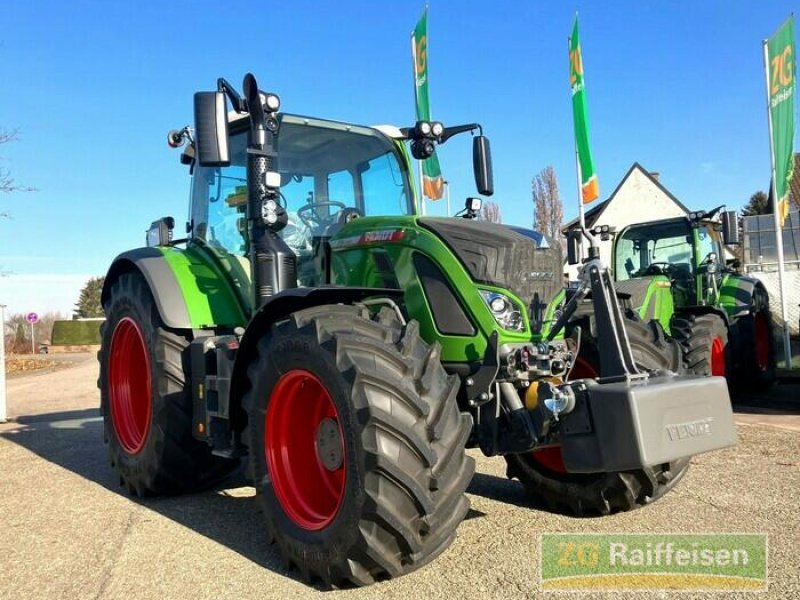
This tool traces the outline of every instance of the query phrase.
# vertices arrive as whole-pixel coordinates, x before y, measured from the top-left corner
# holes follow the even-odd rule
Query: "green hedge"
[[[100,331],[100,327],[104,321],[59,320],[54,322],[51,341],[51,345],[89,345],[100,344],[101,340]]]

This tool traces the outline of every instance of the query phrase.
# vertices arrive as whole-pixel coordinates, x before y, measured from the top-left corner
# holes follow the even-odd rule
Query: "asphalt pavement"
[[[475,454],[479,469],[469,489],[472,508],[454,544],[435,561],[415,573],[363,589],[326,591],[307,585],[284,568],[276,549],[265,542],[252,491],[239,476],[215,490],[188,496],[148,499],[131,498],[124,492],[109,465],[98,411],[97,364],[93,356],[83,355],[72,368],[13,378],[8,381],[9,415],[15,420],[0,426],[0,599],[60,598],[192,599],[375,598],[427,599],[432,598],[530,598],[548,595],[538,590],[538,535],[545,532],[748,532],[769,534],[769,590],[759,598],[800,598],[800,406],[792,403],[796,391],[788,390],[788,403],[774,405],[749,397],[737,416],[739,439],[738,447],[693,458],[688,474],[673,491],[654,504],[633,512],[598,518],[573,518],[552,514],[528,503],[521,485],[504,477],[504,461]],[[597,593],[586,597],[667,597],[666,592]],[[718,593],[669,594],[669,598],[721,598]]]

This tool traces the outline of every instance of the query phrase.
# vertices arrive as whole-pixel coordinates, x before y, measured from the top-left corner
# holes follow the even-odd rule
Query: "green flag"
[[[795,52],[794,20],[792,15],[767,42],[767,67],[769,107],[769,115],[772,133],[771,140],[774,160],[775,190],[779,220],[782,227],[789,210],[789,201],[790,183],[793,175],[794,161],[793,144],[794,132]]]
[[[428,87],[427,38],[427,6],[414,30],[412,38],[412,48],[414,63],[415,95],[416,103],[416,116],[419,121],[431,121]],[[442,198],[444,190],[443,179],[437,155],[434,153],[431,157],[423,161],[423,194],[433,200]]]
[[[577,14],[569,43],[570,85],[571,85],[575,136],[580,172],[582,202],[586,205],[599,197],[599,186],[589,147],[589,139],[587,105],[581,51],[578,30]]]

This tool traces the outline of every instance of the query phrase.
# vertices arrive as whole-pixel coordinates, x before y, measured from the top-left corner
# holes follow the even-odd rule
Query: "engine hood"
[[[547,302],[561,286],[561,265],[557,264],[557,255],[552,249],[541,243],[545,237],[534,231],[467,219],[425,217],[418,220],[419,225],[433,232],[448,246],[467,270],[476,283],[483,284],[510,290],[526,303],[530,303],[537,292],[541,301]]]

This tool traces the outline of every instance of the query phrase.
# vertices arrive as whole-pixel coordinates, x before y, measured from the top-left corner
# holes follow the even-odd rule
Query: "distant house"
[[[590,206],[585,215],[586,224],[588,228],[607,225],[619,231],[630,224],[687,215],[689,211],[659,180],[659,173],[645,170],[639,163],[634,163],[609,197],[603,201]],[[601,258],[607,266],[612,267],[611,261],[612,241],[600,242]],[[562,230],[565,234],[571,230],[578,228],[578,218],[566,223]],[[571,279],[576,279],[578,267],[566,265],[565,270]]]

